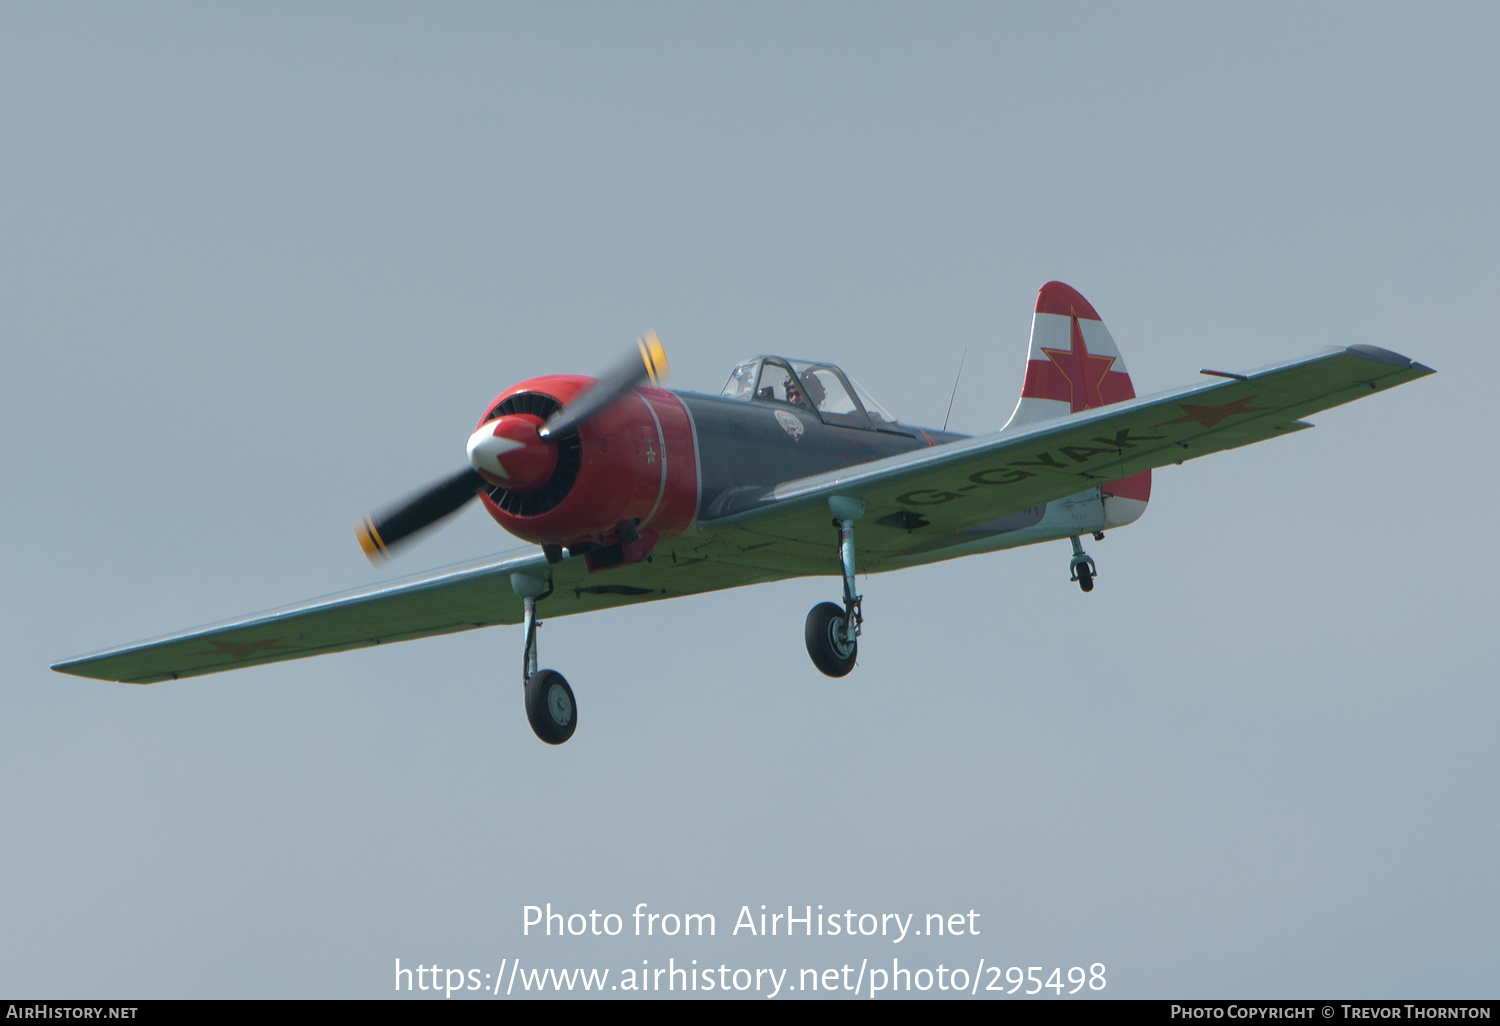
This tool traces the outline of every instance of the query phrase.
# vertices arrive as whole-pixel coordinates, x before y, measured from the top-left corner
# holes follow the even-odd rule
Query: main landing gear
[[[853,669],[857,656],[857,642],[862,626],[861,597],[855,590],[854,522],[863,515],[865,508],[862,501],[836,496],[829,499],[829,506],[838,529],[840,562],[843,580],[843,606],[828,602],[820,603],[809,612],[805,622],[805,643],[811,660],[820,671],[831,677],[843,677]]]
[[[551,594],[551,584],[525,574],[511,574],[512,589],[524,602],[525,647],[523,657],[523,674],[525,707],[528,720],[535,734],[545,743],[559,746],[573,735],[577,721],[576,702],[568,682],[559,672],[549,669],[538,669],[536,630],[541,624],[536,615],[536,600]]]
[[[1097,569],[1093,559],[1084,552],[1078,535],[1070,537],[1073,551],[1073,555],[1069,565],[1071,575],[1069,579],[1078,583],[1081,590],[1086,593],[1093,590]],[[1102,540],[1104,536],[1102,531],[1097,531],[1093,533],[1094,540]]]

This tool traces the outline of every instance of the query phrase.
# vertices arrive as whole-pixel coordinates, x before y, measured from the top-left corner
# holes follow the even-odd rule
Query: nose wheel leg
[[[571,687],[563,676],[555,670],[538,668],[537,629],[542,625],[536,614],[536,601],[551,593],[551,584],[520,573],[511,575],[512,589],[522,598],[524,611],[523,620],[525,636],[523,656],[524,703],[528,722],[539,739],[548,744],[557,745],[564,743],[574,734],[577,722],[577,706]]]
[[[843,606],[828,602],[820,603],[810,611],[805,622],[804,638],[808,653],[815,666],[826,675],[837,678],[846,675],[852,670],[857,658],[857,640],[862,631],[862,597],[856,591],[854,533],[854,521],[864,514],[864,505],[861,501],[835,496],[828,501],[839,537],[838,551],[843,583]]]
[[[1069,565],[1071,575],[1069,579],[1078,583],[1081,590],[1086,593],[1092,591],[1094,586],[1094,579],[1097,575],[1097,569],[1092,558],[1084,552],[1079,536],[1075,535],[1070,538],[1073,551],[1073,555]],[[1096,534],[1095,538],[1102,538],[1102,534]]]

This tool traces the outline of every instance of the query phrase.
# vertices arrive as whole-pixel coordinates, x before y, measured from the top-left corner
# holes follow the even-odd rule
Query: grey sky
[[[1497,254],[1496,11],[1492,5],[763,5],[48,5],[0,4],[0,519],[10,543],[0,595],[0,993],[48,996],[385,996],[394,964],[628,966],[673,958],[798,969],[901,956],[914,964],[1108,965],[1108,996],[1493,996],[1497,989],[1495,558],[1484,529],[1498,497],[1493,466]],[[716,392],[736,360],[761,351],[834,360],[904,420],[940,424],[965,346],[952,426],[977,433],[1002,424],[1018,392],[1035,288],[1053,277],[1077,286],[1109,324],[1141,393],[1356,342],[1389,347],[1437,368],[1439,375],[1316,417],[1318,430],[1159,472],[1147,516],[1091,546],[1101,577],[1088,597],[1068,583],[1066,542],[868,578],[859,668],[841,682],[821,678],[802,651],[802,616],[839,587],[826,577],[549,622],[540,653],[577,691],[579,734],[557,751],[533,739],[520,706],[520,630],[503,628],[142,689],[64,678],[46,668],[64,657],[378,580],[353,541],[355,518],[459,467],[468,431],[494,393],[533,373],[600,371],[643,329],[660,332],[679,388]],[[982,937],[905,943],[724,937],[742,904],[882,912],[980,911]],[[521,906],[549,902],[568,911],[708,911],[720,919],[714,941],[523,940]],[[395,576],[511,547],[514,541],[473,507],[383,571]]]

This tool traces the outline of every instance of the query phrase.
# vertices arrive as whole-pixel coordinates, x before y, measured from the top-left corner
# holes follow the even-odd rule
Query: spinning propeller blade
[[[581,425],[637,384],[648,379],[654,385],[664,382],[669,374],[669,365],[662,345],[654,332],[649,332],[637,341],[638,352],[631,354],[600,378],[598,384],[581,395],[569,406],[555,413],[538,432],[543,439],[553,435],[564,435]]]
[[[390,548],[441,519],[455,512],[475,496],[480,488],[486,487],[484,480],[472,467],[463,470],[413,496],[400,505],[373,516],[367,516],[355,528],[362,550],[373,563],[388,557]]]
[[[363,519],[355,529],[360,546],[372,563],[389,557],[392,548],[458,510],[489,485],[472,465],[435,484],[395,507]],[[655,333],[651,331],[637,341],[637,349],[604,375],[597,384],[577,397],[571,405],[558,411],[536,432],[542,441],[551,444],[552,436],[561,437],[574,431],[636,385],[646,380],[658,385],[666,380],[669,368],[665,352]]]

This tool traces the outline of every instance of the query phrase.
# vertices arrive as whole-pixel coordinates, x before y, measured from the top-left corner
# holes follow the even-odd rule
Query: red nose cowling
[[[695,518],[699,495],[694,434],[689,416],[679,398],[664,389],[640,385],[580,426],[576,436],[542,439],[535,432],[544,419],[595,384],[595,378],[573,375],[551,375],[526,380],[501,393],[489,406],[480,426],[499,417],[495,431],[520,445],[507,451],[502,462],[509,481],[480,471],[498,490],[479,494],[492,517],[515,536],[539,544],[575,548],[641,539],[648,542],[685,531]]]

